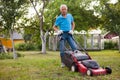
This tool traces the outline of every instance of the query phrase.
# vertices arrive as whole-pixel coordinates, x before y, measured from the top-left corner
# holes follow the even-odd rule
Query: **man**
[[[60,15],[57,17],[55,22],[53,28],[58,34],[59,35],[61,36],[60,41],[60,49],[61,63],[61,67],[64,67],[65,66],[62,60],[64,60],[62,58],[64,57],[65,43],[66,39],[67,41],[71,47],[73,49],[71,50],[76,50],[76,48],[77,50],[76,45],[72,37],[74,28],[75,28],[75,24],[73,18],[71,14],[67,13],[67,9],[68,9],[66,5],[64,4],[63,3],[60,7],[60,9],[61,15]]]

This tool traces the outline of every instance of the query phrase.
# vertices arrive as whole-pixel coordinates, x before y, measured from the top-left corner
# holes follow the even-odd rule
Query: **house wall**
[[[6,47],[7,48],[12,48],[12,43],[11,39],[0,38],[2,45]],[[15,44],[24,43],[24,40],[22,39],[15,39],[14,42]]]
[[[23,43],[26,42],[22,39],[14,39],[14,43],[17,44]]]
[[[12,41],[10,39],[0,38],[2,45],[6,47],[7,48],[12,48]]]

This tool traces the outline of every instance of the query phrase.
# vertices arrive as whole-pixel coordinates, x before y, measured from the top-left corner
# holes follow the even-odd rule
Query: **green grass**
[[[50,52],[49,50],[47,54],[40,54],[40,52],[34,51],[18,52],[25,55],[24,57],[21,57],[15,60],[12,59],[0,60],[0,80],[120,80],[120,53],[117,52],[119,51],[113,50],[102,50],[104,51],[99,51],[89,52],[89,53],[93,59],[97,61],[101,66],[108,66],[108,65],[112,68],[113,72],[111,75],[97,76],[90,77],[90,76],[83,75],[78,72],[73,72],[69,71],[69,69],[65,67],[66,68],[61,68],[60,65],[60,61],[59,52]]]

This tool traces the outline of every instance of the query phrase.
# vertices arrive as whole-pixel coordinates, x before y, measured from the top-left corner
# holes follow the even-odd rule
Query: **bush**
[[[27,49],[27,51],[32,50],[40,50],[41,49],[41,45],[39,44],[27,43],[23,43],[15,45],[15,49],[18,50],[26,51]]]
[[[41,50],[42,46],[42,45],[38,43],[39,44],[36,44],[34,45],[36,50]]]
[[[0,59],[13,59],[13,54],[11,53],[0,53]],[[19,53],[17,53],[17,57],[23,57],[25,56]]]
[[[16,50],[23,50],[21,51],[30,50],[34,50],[35,48],[33,44],[29,43],[30,44],[26,43],[20,43],[22,44],[17,44],[15,47]]]
[[[13,57],[11,54],[7,53],[0,53],[0,59],[12,59]]]
[[[17,53],[17,57],[24,57],[24,54]]]
[[[118,49],[118,45],[117,42],[116,42],[108,41],[110,42],[106,42],[105,41],[104,46],[105,44],[104,49]]]
[[[26,43],[28,44],[25,44],[25,50],[35,50],[35,48],[34,44],[30,43]]]
[[[15,45],[15,49],[18,50],[25,50],[25,43],[23,43]]]

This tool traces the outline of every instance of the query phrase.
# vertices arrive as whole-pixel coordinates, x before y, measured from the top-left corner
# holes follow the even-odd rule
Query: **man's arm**
[[[75,25],[74,21],[70,24],[72,24],[72,29],[74,32]]]
[[[59,30],[57,26],[54,25],[53,28],[56,32],[57,31]]]
[[[72,28],[69,32],[69,34],[72,34],[73,36],[73,30],[74,32],[75,25],[74,20],[71,24]]]
[[[58,29],[58,27],[54,25],[53,28],[57,33],[57,35],[59,35],[63,33],[63,31]]]

